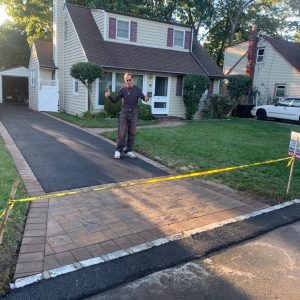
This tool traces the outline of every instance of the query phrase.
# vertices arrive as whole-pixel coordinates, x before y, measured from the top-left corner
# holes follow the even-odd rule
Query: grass
[[[246,164],[279,158],[287,157],[291,131],[300,132],[300,126],[296,125],[234,118],[233,119],[193,121],[187,122],[184,126],[169,128],[147,128],[139,129],[136,140],[136,150],[157,161],[181,173],[189,173],[195,171],[215,169]],[[285,196],[289,173],[287,166],[287,161],[266,165],[201,177],[201,179],[209,180],[224,184],[236,190],[243,191],[259,198],[264,202],[275,204],[289,199],[300,198],[300,163],[298,159],[295,164],[294,173],[289,196]],[[116,131],[103,134],[107,137],[116,140]]]
[[[26,215],[27,214],[28,204],[17,204],[13,209],[5,229],[4,238],[2,243],[0,246],[0,295],[3,295],[9,287],[9,283],[12,282],[13,277],[17,260],[17,256],[22,237]],[[1,138],[0,139],[0,213],[5,209],[11,188],[14,181],[18,176],[17,172],[9,154],[8,153]],[[16,196],[16,198],[26,197],[28,195],[24,192],[22,184],[18,189]]]
[[[118,119],[116,118],[99,118],[81,117],[77,117],[66,113],[60,112],[58,113],[48,113],[50,114],[61,119],[77,125],[82,127],[95,128],[117,128],[118,124]],[[154,124],[156,122],[153,120],[142,120],[138,119],[138,125],[141,126]]]

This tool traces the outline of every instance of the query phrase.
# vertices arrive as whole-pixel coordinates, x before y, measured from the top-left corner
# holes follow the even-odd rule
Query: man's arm
[[[123,98],[123,94],[122,87],[119,91],[118,95],[117,95],[114,99],[111,95],[110,91],[106,91],[105,93],[105,97],[109,99],[112,103],[116,103],[121,99]]]
[[[139,97],[144,101],[148,102],[149,101],[149,97],[143,94],[143,93],[140,88],[140,93]]]

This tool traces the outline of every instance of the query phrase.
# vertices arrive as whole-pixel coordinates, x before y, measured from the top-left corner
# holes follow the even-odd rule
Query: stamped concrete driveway
[[[24,106],[0,104],[0,120],[4,125],[18,147],[45,191],[46,192],[52,192],[109,183],[113,183],[137,179],[166,175],[165,172],[146,162],[140,159],[134,159],[126,158],[119,160],[113,159],[114,147],[109,143],[86,132],[71,126],[40,113],[32,111]]]

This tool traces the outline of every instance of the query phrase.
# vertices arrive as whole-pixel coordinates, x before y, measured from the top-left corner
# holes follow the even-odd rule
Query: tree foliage
[[[77,79],[87,88],[88,92],[88,111],[91,112],[93,111],[93,107],[90,96],[92,88],[92,85],[94,81],[102,76],[102,68],[99,66],[95,64],[86,62],[80,62],[72,65],[70,72],[70,75],[76,79]]]
[[[199,105],[201,99],[203,94],[208,87],[209,85],[209,80],[207,76],[203,75],[193,74],[188,74],[184,79],[183,99],[186,110],[185,114],[186,118],[186,119],[191,120],[194,116],[197,111],[198,111]]]
[[[8,26],[8,23],[0,26],[0,67],[8,68],[21,65],[26,66],[28,65],[29,54],[30,52],[27,42],[27,37],[25,33],[11,26]]]
[[[237,102],[240,97],[245,95],[248,93],[251,82],[251,78],[249,76],[245,75],[231,75],[226,79],[228,79],[227,88],[229,96]]]

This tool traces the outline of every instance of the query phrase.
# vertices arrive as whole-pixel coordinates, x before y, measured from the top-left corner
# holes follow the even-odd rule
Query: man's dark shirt
[[[144,100],[146,98],[145,97],[141,90],[138,86],[133,85],[129,90],[127,86],[122,87],[119,91],[118,95],[114,98],[111,96],[108,97],[108,98],[111,102],[116,103],[121,99],[123,98],[124,100],[123,104],[123,108],[133,109],[138,107],[138,99],[140,98]]]

